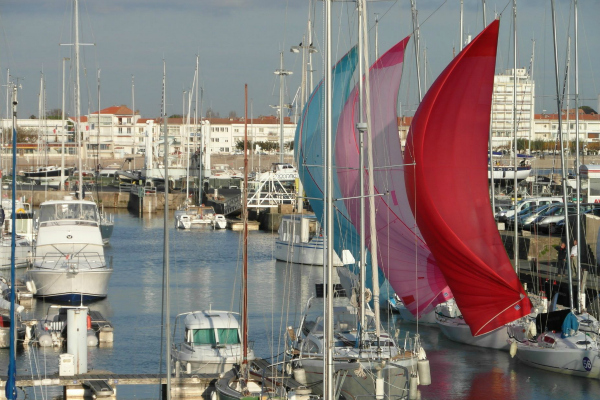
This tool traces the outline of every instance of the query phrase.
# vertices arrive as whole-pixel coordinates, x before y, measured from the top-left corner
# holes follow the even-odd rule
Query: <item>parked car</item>
[[[562,197],[537,197],[535,198],[530,198],[522,200],[517,203],[517,214],[522,211],[538,205],[550,204],[555,203],[555,204],[562,203]],[[514,215],[514,206],[512,206],[507,210],[500,212],[498,216],[498,220],[502,222],[506,222],[508,217]]]
[[[585,214],[591,214],[596,216],[600,216],[600,204],[596,203],[582,203],[580,212],[581,220],[582,222],[585,218]],[[565,222],[565,218],[563,218],[557,222],[554,228],[553,233],[561,234],[564,232]],[[569,214],[570,227],[572,233],[576,229],[575,225],[576,217],[574,209],[573,214]]]
[[[532,224],[536,219],[539,216],[546,212],[549,208],[554,206],[555,203],[551,204],[547,204],[538,206],[534,209],[529,210],[529,212],[519,216],[518,225],[520,229],[527,230],[531,230]]]
[[[517,215],[517,223],[520,230],[523,225],[522,220],[526,218],[530,218],[531,215],[539,215],[540,210],[544,210],[551,206],[553,204],[545,204],[533,205],[520,211]],[[512,216],[507,217],[506,223],[507,225],[507,229],[514,229],[515,215],[510,215]]]
[[[543,214],[538,217],[534,223],[538,231],[553,233],[558,233],[557,227],[557,223],[565,219],[565,208],[563,204],[552,207]],[[570,204],[567,209],[570,216],[576,213],[576,204]],[[580,210],[581,213],[583,213],[587,210],[591,210],[593,207],[589,204],[582,204]]]

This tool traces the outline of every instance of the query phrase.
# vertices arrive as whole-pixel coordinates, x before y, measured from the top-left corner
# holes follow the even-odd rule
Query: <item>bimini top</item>
[[[238,313],[226,311],[206,310],[190,312],[185,318],[184,322],[186,329],[239,329],[240,325],[240,316]]]

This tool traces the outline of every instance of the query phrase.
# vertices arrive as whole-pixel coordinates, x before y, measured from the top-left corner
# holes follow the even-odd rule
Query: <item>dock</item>
[[[58,373],[48,375],[43,379],[35,379],[30,376],[20,375],[16,376],[16,386],[20,388],[35,387],[64,387],[64,400],[100,397],[110,399],[116,399],[116,386],[121,385],[162,385],[163,391],[166,392],[167,374],[117,374],[105,371],[92,371],[88,373],[70,376],[59,376]],[[218,378],[218,374],[180,374],[180,376],[171,376],[171,397],[203,396],[208,389]],[[3,375],[0,379],[0,400],[6,399],[4,396],[7,377]]]

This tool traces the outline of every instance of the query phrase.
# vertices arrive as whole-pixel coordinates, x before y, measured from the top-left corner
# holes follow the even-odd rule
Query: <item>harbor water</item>
[[[110,245],[106,249],[106,257],[112,257],[114,270],[109,287],[108,298],[90,305],[90,309],[99,311],[114,325],[114,343],[108,347],[88,347],[88,366],[90,370],[127,374],[159,373],[161,360],[161,329],[163,274],[163,215],[157,214],[140,218],[125,211],[115,214],[115,226]],[[400,339],[409,331],[421,335],[431,365],[432,385],[419,387],[421,399],[597,399],[600,395],[600,381],[546,372],[525,366],[505,352],[463,345],[449,341],[438,329],[397,320],[397,316],[385,315],[383,321],[387,330],[400,329]],[[172,322],[178,313],[211,308],[238,311],[241,268],[241,233],[228,230],[201,229],[188,231],[175,230],[172,215],[169,219],[171,310]],[[296,326],[307,301],[315,292],[315,283],[322,283],[322,268],[287,264],[274,260],[275,233],[249,232],[249,335],[258,356],[276,359],[283,350],[286,326]],[[32,376],[39,380],[58,371],[59,354],[65,349],[30,347],[17,351],[17,374]],[[158,386],[117,386],[117,399],[158,399],[161,392]],[[45,399],[62,397],[61,388],[27,388],[27,399]],[[51,304],[42,300],[34,300],[33,307],[24,312],[23,319],[43,318]],[[0,352],[0,375],[6,375],[9,350],[4,348]],[[19,399],[26,395],[19,389]]]

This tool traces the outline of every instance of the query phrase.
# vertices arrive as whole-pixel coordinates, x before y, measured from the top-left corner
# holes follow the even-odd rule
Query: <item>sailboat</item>
[[[511,264],[496,226],[489,198],[487,148],[499,21],[495,20],[458,54],[432,85],[416,112],[406,141],[405,164],[414,166],[405,168],[405,179],[409,202],[421,233],[452,291],[461,316],[450,315],[438,321],[442,331],[454,340],[475,345],[508,347],[505,325],[528,315],[531,310],[531,304]],[[470,156],[465,158],[464,143],[470,143]]]
[[[112,266],[107,264],[104,254],[103,243],[100,227],[100,218],[97,204],[83,199],[83,185],[79,185],[77,199],[67,196],[61,200],[52,200],[44,202],[40,205],[36,242],[32,262],[27,274],[34,295],[65,302],[77,302],[98,300],[107,297],[109,279],[113,271]],[[75,45],[74,46],[76,71],[75,84],[76,91],[75,112],[76,132],[79,132],[80,115],[79,96],[79,40],[78,17],[78,1],[74,0]],[[79,156],[79,181],[82,182],[82,157]],[[78,147],[81,151],[81,142]]]
[[[242,212],[243,226],[243,250],[241,312],[241,354],[238,353],[238,362],[233,369],[223,374],[215,383],[216,393],[219,400],[261,399],[274,397],[281,398],[294,398],[298,400],[309,400],[311,391],[291,379],[263,359],[255,359],[253,352],[249,349],[248,332],[248,292],[247,288],[248,272],[248,160],[248,141],[246,124],[244,136],[244,167],[243,208]],[[245,121],[247,121],[247,84],[245,90]]]
[[[573,375],[589,378],[600,379],[600,333],[597,320],[584,311],[585,307],[585,296],[582,292],[581,267],[578,262],[577,268],[578,286],[577,306],[574,305],[572,289],[573,285],[573,276],[571,268],[567,266],[569,278],[568,282],[570,303],[570,309],[555,311],[538,315],[536,319],[537,330],[541,334],[524,340],[515,340],[517,358],[522,362],[533,367],[564,374]],[[574,5],[575,59],[575,108],[578,109],[579,94],[578,83],[578,44],[577,40],[578,30],[578,18],[577,1]],[[557,100],[559,124],[559,136],[561,147],[563,186],[563,196],[566,204],[566,169],[564,159],[561,114],[562,105],[561,96],[557,95]],[[559,94],[559,87],[556,36],[556,19],[554,1],[552,1],[552,14],[554,33],[554,50],[556,89]],[[580,207],[577,207],[576,238],[580,244]],[[566,242],[569,243],[569,225],[568,210],[565,209],[565,220]],[[576,120],[577,149],[579,147],[579,124]],[[579,152],[577,152],[577,165],[579,165]],[[579,183],[577,189],[577,200],[579,197]],[[579,250],[578,261],[581,254]]]
[[[362,311],[355,303],[349,306],[336,306],[331,309],[331,331],[334,336],[332,365],[339,387],[338,391],[346,397],[385,395],[392,397],[403,397],[407,395],[411,377],[416,372],[417,358],[420,348],[419,339],[405,341],[404,349],[395,344],[397,340],[378,326],[377,303],[373,312],[363,305]],[[346,195],[341,189],[342,180],[334,172],[329,180],[325,191],[323,173],[318,166],[323,164],[322,144],[326,139],[338,153],[337,137],[329,138],[323,128],[321,111],[325,84],[323,80],[314,91],[305,107],[296,135],[297,155],[302,183],[318,218],[328,215],[328,251],[344,252],[349,250],[357,259],[362,250],[358,248],[359,236],[356,229],[357,224],[350,216],[347,205],[342,199]],[[322,382],[324,360],[327,356],[327,314],[309,318],[310,303],[297,330],[290,334],[292,341],[289,354],[297,379],[315,386],[315,390],[327,394],[327,385]],[[340,135],[341,127],[338,123],[347,103],[350,83],[357,61],[357,51],[354,47],[332,68],[331,131]],[[396,67],[401,64],[405,44],[405,40],[383,58],[382,65]],[[353,270],[338,267],[338,272],[350,272],[350,276],[359,274],[358,265],[349,265]],[[325,212],[324,202],[320,199],[326,194],[331,197],[331,203],[335,203],[335,208],[325,201],[332,211]],[[339,167],[333,159],[323,167],[329,173]],[[360,272],[368,277],[367,267],[377,264],[363,264]],[[354,110],[355,98],[350,96],[350,110]],[[366,285],[377,286],[374,279]],[[359,285],[358,293],[365,288]],[[361,259],[371,260],[370,256]]]
[[[404,53],[410,37],[406,37],[391,48],[374,63],[370,72],[372,130],[374,138],[374,180],[376,193],[385,195],[375,197],[377,235],[379,239],[379,262],[387,279],[400,298],[404,307],[413,318],[432,317],[435,306],[453,298],[442,273],[417,227],[407,198],[404,180],[404,166],[397,160],[402,160],[402,151],[396,127],[397,94],[400,86]],[[359,114],[358,107],[359,97],[358,88],[354,88],[342,112],[336,140],[336,160],[338,180],[347,210],[354,226],[360,226],[361,208],[359,202],[361,187],[359,176],[360,142],[359,132],[355,129]]]

